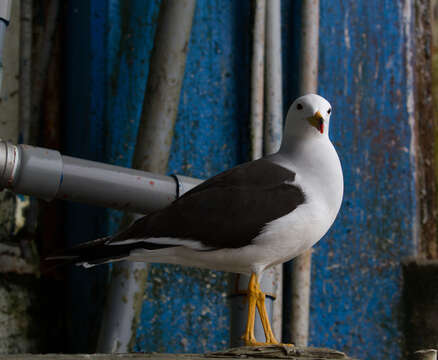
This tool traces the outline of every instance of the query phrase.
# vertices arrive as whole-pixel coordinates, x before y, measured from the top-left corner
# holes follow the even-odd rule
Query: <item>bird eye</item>
[[[299,110],[302,110],[303,108],[302,104],[298,103],[296,107],[298,111]]]
[[[331,109],[330,107],[327,111],[328,115],[329,114],[331,113]]]

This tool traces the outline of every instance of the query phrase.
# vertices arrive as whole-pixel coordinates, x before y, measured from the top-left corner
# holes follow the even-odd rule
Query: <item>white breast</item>
[[[301,187],[305,196],[305,203],[299,206],[289,214],[269,223],[255,240],[258,245],[264,247],[265,255],[273,261],[267,266],[286,261],[297,256],[311,247],[324,236],[334,222],[341,205],[343,193],[343,179],[341,165],[337,153],[329,140],[326,138],[321,141],[305,143],[302,148],[295,148],[292,156],[280,153],[273,156],[271,160],[295,172],[296,176],[294,184]]]

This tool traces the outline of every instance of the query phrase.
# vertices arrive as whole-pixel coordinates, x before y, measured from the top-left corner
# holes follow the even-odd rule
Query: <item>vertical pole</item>
[[[265,74],[266,78],[265,91],[266,102],[264,144],[264,148],[265,156],[277,152],[281,144],[283,129],[283,103],[282,80],[282,55],[281,32],[281,0],[270,0],[267,2],[266,17],[266,69]],[[273,290],[275,297],[273,304],[271,320],[272,328],[277,339],[281,341],[282,334],[283,274],[283,267],[281,264],[274,267],[263,276],[270,278],[274,286]]]
[[[253,37],[253,55],[251,67],[251,138],[252,152],[251,156],[253,161],[263,156],[263,118],[264,96],[264,75],[265,29],[266,7],[266,0],[255,0],[255,13]]]
[[[145,94],[142,114],[133,161],[133,167],[139,169],[156,173],[164,173],[167,169],[167,165],[178,107],[188,48],[196,0],[164,0],[161,5],[155,40],[150,62],[150,73]],[[114,352],[127,352],[131,350],[135,340],[137,325],[141,311],[147,273],[147,265],[143,263],[122,262],[114,264],[108,296],[98,341],[97,352],[107,353]],[[129,222],[130,217],[125,219],[125,223]]]
[[[264,82],[265,60],[266,0],[255,0],[255,8],[251,72],[251,116],[250,120],[251,132],[251,159],[255,160],[263,156],[263,134],[264,128],[263,124],[264,106]],[[231,346],[238,346],[242,344],[241,337],[245,329],[247,318],[247,308],[246,297],[244,293],[247,289],[250,277],[242,275],[234,275],[231,291]],[[272,305],[275,289],[273,278],[273,274],[268,275],[267,271],[260,280],[261,289],[269,295],[266,298],[266,305],[269,317],[272,318]],[[254,330],[255,336],[259,341],[264,338],[263,326],[257,313]]]
[[[269,0],[267,4],[266,33],[266,111],[265,136],[264,140],[265,154],[271,154],[277,152],[281,144],[283,129],[283,104],[282,81],[282,55],[281,32],[281,0]]]
[[[291,311],[292,315],[290,324],[291,342],[298,346],[307,346],[309,329],[309,315],[311,268],[311,250],[309,250],[292,261],[292,278],[287,280],[291,287]],[[302,22],[301,35],[299,92],[301,96],[308,93],[315,93],[317,90],[318,68],[319,30],[319,0],[303,0],[301,18]]]

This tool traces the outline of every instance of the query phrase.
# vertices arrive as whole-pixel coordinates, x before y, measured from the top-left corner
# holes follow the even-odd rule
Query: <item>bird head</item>
[[[313,94],[307,94],[295,100],[289,109],[287,116],[285,133],[289,136],[306,137],[311,136],[315,137],[320,136],[328,136],[329,128],[329,122],[332,110],[329,102],[319,95]]]

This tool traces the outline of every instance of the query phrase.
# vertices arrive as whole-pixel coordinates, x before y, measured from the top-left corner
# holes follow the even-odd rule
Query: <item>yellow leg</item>
[[[279,343],[276,339],[273,333],[267,313],[265,303],[265,294],[264,294],[259,287],[260,295],[257,300],[257,308],[260,315],[261,320],[265,335],[266,340],[266,344],[269,345],[279,344]]]
[[[243,338],[246,346],[253,346],[274,345],[279,344],[275,337],[271,328],[265,305],[265,294],[261,291],[256,274],[252,273],[251,275],[247,293],[248,299],[248,317],[246,329]],[[254,333],[255,312],[256,306],[259,313],[267,342],[257,342]],[[291,343],[286,345],[292,345]]]
[[[248,287],[247,298],[248,296],[248,316],[246,329],[244,334],[242,338],[247,346],[251,345],[255,345],[257,344],[254,333],[255,311],[257,300],[257,296],[258,294],[257,289],[258,281],[254,272],[251,276],[250,281]]]

